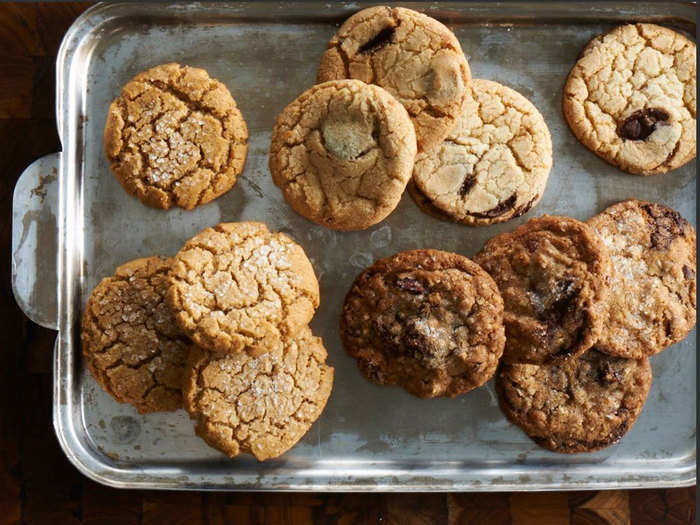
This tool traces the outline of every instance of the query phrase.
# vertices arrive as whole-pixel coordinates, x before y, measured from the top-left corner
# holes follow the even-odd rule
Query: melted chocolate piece
[[[513,215],[513,218],[520,217],[531,209],[534,203],[540,195],[535,195],[530,201],[523,205],[517,208]]]
[[[418,295],[425,294],[427,290],[420,281],[412,278],[398,278],[396,281],[396,286],[403,290],[407,291],[412,294]]]
[[[653,133],[658,122],[664,122],[668,121],[670,117],[669,113],[664,110],[657,108],[648,108],[646,109],[637,111],[628,116],[619,126],[617,131],[619,136],[625,139],[632,140],[643,140]]]
[[[388,45],[393,39],[397,26],[390,26],[383,29],[373,38],[361,46],[358,50],[359,53],[370,54]]]
[[[596,379],[601,385],[606,386],[611,384],[615,382],[619,382],[623,379],[618,372],[611,366],[609,362],[603,361],[598,371],[598,375]]]
[[[544,313],[544,317],[560,323],[567,313],[573,310],[581,288],[574,286],[576,282],[570,279],[566,279],[557,283],[553,292],[556,298],[547,309]]]
[[[674,239],[685,235],[685,222],[678,212],[667,208],[647,204],[641,207],[648,215],[651,219],[651,228],[650,237],[652,248],[663,250],[667,250]]]
[[[496,205],[495,207],[489,210],[482,212],[468,212],[468,215],[478,218],[493,218],[502,215],[514,207],[514,205],[517,199],[517,196],[514,192],[510,197]]]
[[[458,194],[462,197],[466,196],[476,183],[476,176],[472,174],[468,174],[461,186]]]

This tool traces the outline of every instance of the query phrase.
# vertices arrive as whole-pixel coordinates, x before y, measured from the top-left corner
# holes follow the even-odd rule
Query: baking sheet
[[[563,83],[581,48],[592,37],[623,21],[647,19],[695,32],[695,7],[681,3],[505,3],[400,3],[427,12],[452,27],[467,54],[474,78],[488,78],[512,87],[531,100],[543,114],[553,136],[554,164],[542,202],[525,216],[504,224],[474,228],[440,222],[420,212],[407,193],[390,218],[364,232],[338,233],[313,224],[293,212],[271,180],[267,164],[271,128],[279,111],[314,82],[318,60],[341,21],[364,5],[339,3],[175,5],[116,4],[94,8],[82,16],[68,33],[59,57],[59,121],[64,150],[59,193],[60,334],[56,354],[55,425],[66,454],[87,475],[106,484],[128,487],[279,490],[518,490],[680,485],[695,483],[696,332],[653,360],[654,382],[643,414],[619,445],[591,454],[558,455],[540,448],[500,414],[492,382],[458,399],[419,400],[396,387],[378,387],[366,381],[343,351],[338,332],[338,319],[345,293],[356,275],[374,260],[405,249],[436,248],[473,256],[487,239],[543,213],[567,215],[584,220],[616,201],[632,197],[665,203],[696,224],[696,161],[667,175],[647,178],[628,175],[603,162],[576,141],[564,121],[560,108]],[[93,286],[126,260],[155,254],[172,255],[195,233],[220,221],[259,220],[299,241],[312,261],[321,285],[321,305],[311,325],[323,338],[336,373],[335,386],[325,412],[299,444],[281,458],[260,464],[248,455],[230,461],[195,436],[186,412],[139,416],[132,407],[118,404],[98,387],[81,363],[78,331],[80,312]],[[125,193],[110,172],[102,147],[102,132],[109,103],[132,76],[148,67],[171,61],[201,67],[229,86],[251,130],[246,168],[232,192],[193,211],[150,209]]]

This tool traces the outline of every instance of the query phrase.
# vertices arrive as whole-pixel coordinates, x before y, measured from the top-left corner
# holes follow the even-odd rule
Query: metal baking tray
[[[58,330],[55,352],[54,425],[66,456],[88,477],[111,486],[169,489],[392,491],[524,490],[680,486],[696,483],[696,333],[653,359],[654,383],[642,415],[620,444],[591,454],[558,455],[539,448],[500,414],[492,384],[455,399],[420,400],[395,387],[377,387],[364,380],[341,346],[337,325],[343,297],[357,273],[375,259],[409,248],[438,248],[473,256],[487,239],[542,213],[565,214],[584,220],[613,202],[632,196],[668,204],[696,223],[696,162],[666,175],[646,178],[625,174],[602,161],[577,142],[566,126],[560,108],[563,83],[580,50],[590,38],[622,22],[643,20],[661,23],[695,35],[695,4],[675,2],[601,2],[401,3],[442,20],[455,31],[469,59],[474,77],[496,80],[523,93],[539,108],[550,128],[554,147],[554,166],[542,202],[525,216],[502,225],[474,228],[439,222],[420,212],[406,193],[393,215],[368,231],[341,234],[312,224],[293,212],[272,182],[266,165],[271,129],[279,111],[314,82],[319,58],[340,22],[364,5],[329,2],[166,5],[133,3],[99,5],[83,13],[66,34],[57,61],[57,117],[63,152],[36,161],[22,176],[15,190],[13,224],[13,283],[18,302],[33,320]],[[324,339],[336,374],[335,387],[324,414],[297,446],[280,458],[260,464],[250,456],[228,460],[195,436],[185,411],[141,416],[129,406],[116,403],[98,387],[82,365],[78,334],[81,310],[92,287],[124,261],[153,254],[174,254],[188,237],[219,221],[260,220],[298,240],[309,254],[321,282],[322,303],[311,325]],[[202,67],[230,87],[250,128],[250,149],[245,170],[236,187],[226,195],[193,211],[150,209],[125,193],[111,174],[101,145],[107,105],[133,75],[151,66],[171,61]]]

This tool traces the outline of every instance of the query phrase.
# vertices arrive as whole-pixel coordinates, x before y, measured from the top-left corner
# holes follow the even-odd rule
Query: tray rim
[[[83,167],[80,161],[85,130],[79,112],[83,101],[79,76],[71,66],[81,48],[81,43],[103,24],[125,15],[123,10],[144,10],[149,4],[117,3],[98,3],[80,15],[67,31],[58,53],[56,67],[56,119],[63,150],[59,156],[57,277],[58,281],[58,334],[54,349],[54,380],[53,413],[54,428],[60,444],[69,461],[88,478],[105,485],[120,488],[174,489],[181,490],[294,491],[322,490],[332,492],[451,491],[531,491],[667,487],[684,487],[696,484],[696,450],[672,464],[672,468],[646,470],[647,478],[619,480],[610,479],[560,482],[545,479],[546,473],[534,473],[535,481],[498,481],[492,476],[492,483],[451,482],[449,478],[432,477],[430,483],[413,467],[375,476],[394,480],[380,484],[369,481],[373,476],[357,476],[350,482],[323,476],[318,483],[285,483],[260,481],[252,484],[237,484],[231,476],[224,484],[190,481],[182,468],[161,469],[163,475],[155,480],[141,468],[121,468],[97,450],[93,443],[79,438],[74,427],[75,419],[70,412],[74,366],[76,355],[74,344],[77,330],[76,305],[80,305],[80,296],[75,282],[83,270],[76,263],[82,260],[82,251],[65,249],[76,245],[73,239],[82,231],[82,203],[79,182]],[[523,1],[514,0],[501,2],[447,2],[438,4],[439,9],[468,5],[473,9],[494,9],[494,5],[504,7],[529,4],[537,9],[551,9],[555,6],[592,8],[589,2],[549,2],[545,0]],[[230,11],[232,19],[253,2],[244,2],[226,6],[219,4],[150,4],[177,15],[187,10]],[[659,0],[643,2],[621,1],[616,6],[662,5],[688,13],[687,21],[696,24],[696,1],[673,0],[669,2]],[[375,3],[353,2],[332,6],[348,13]],[[303,1],[286,6],[292,9],[300,9],[305,5],[318,5],[313,2]],[[366,461],[359,473],[372,468],[377,462]],[[425,5],[425,2],[400,2],[406,6]],[[527,465],[522,465],[522,472],[532,474]]]

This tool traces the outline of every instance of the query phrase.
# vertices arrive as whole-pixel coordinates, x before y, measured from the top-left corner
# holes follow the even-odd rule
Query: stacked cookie
[[[419,397],[457,396],[483,384],[496,373],[496,387],[503,412],[539,444],[553,451],[570,453],[596,450],[616,442],[627,432],[641,412],[651,386],[652,374],[648,357],[685,338],[696,323],[696,233],[690,224],[673,210],[659,204],[630,200],[612,206],[584,223],[568,217],[542,216],[489,240],[472,261],[460,255],[430,250],[406,251],[376,262],[356,279],[345,300],[341,321],[341,335],[346,351],[357,360],[360,372],[377,384],[397,384]]]
[[[327,51],[323,54],[317,76],[318,85],[306,92],[281,112],[274,127],[270,152],[270,171],[289,204],[298,212],[316,223],[338,230],[363,230],[384,219],[396,206],[406,186],[422,210],[438,218],[474,225],[502,222],[521,215],[537,204],[543,193],[552,164],[552,148],[550,134],[542,116],[532,104],[516,91],[491,81],[471,79],[470,69],[456,36],[438,21],[413,10],[380,6],[362,10],[348,19],[331,40]]]
[[[321,414],[332,389],[333,369],[325,364],[327,353],[320,338],[313,336],[308,324],[319,304],[319,287],[312,267],[302,248],[285,235],[269,231],[263,223],[222,223],[191,238],[173,259],[152,258],[136,260],[119,267],[114,276],[104,279],[92,292],[83,317],[82,342],[89,369],[102,387],[118,401],[132,403],[141,413],[175,409],[183,405],[196,421],[195,431],[212,446],[233,457],[245,451],[262,460],[278,456],[295,444]]]

